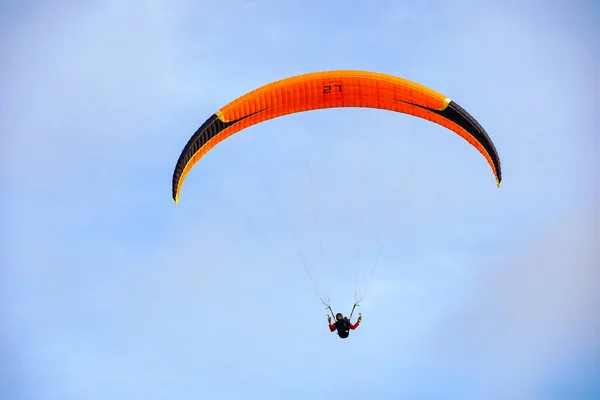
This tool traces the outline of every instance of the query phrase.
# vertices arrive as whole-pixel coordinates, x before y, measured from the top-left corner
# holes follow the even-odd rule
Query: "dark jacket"
[[[358,327],[360,323],[352,324],[348,318],[345,317],[341,320],[337,320],[333,323],[329,325],[330,331],[332,332],[336,330],[340,338],[348,338],[350,330],[354,330]]]

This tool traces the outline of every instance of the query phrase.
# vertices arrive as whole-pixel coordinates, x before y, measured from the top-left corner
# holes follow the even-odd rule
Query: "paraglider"
[[[252,91],[234,100],[209,117],[197,130],[188,141],[181,153],[175,167],[172,180],[172,198],[178,204],[182,185],[187,175],[196,163],[219,143],[238,132],[256,124],[285,115],[313,110],[340,107],[355,107],[374,108],[402,113],[425,119],[444,127],[460,136],[475,148],[485,159],[491,168],[499,187],[502,180],[500,160],[494,144],[482,126],[464,109],[451,99],[429,88],[395,76],[374,72],[351,70],[338,70],[304,74],[273,82]],[[360,315],[355,325],[351,323],[349,318],[344,318],[342,314],[338,313],[334,324],[328,316],[330,331],[337,331],[340,338],[347,338],[350,331],[356,329],[362,320]],[[331,310],[329,302],[322,299],[323,303]],[[355,308],[361,300],[357,300],[354,305]]]
[[[337,331],[338,336],[343,339],[348,338],[350,330],[355,330],[360,324],[362,320],[362,315],[360,315],[355,324],[352,324],[348,317],[344,317],[342,313],[336,313],[336,320],[333,324],[330,315],[328,318],[329,328],[331,332]]]

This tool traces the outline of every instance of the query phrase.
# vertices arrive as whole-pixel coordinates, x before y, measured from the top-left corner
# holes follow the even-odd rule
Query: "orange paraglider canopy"
[[[305,74],[273,82],[241,96],[218,111],[205,121],[189,140],[182,152],[176,165],[172,182],[172,193],[174,201],[178,202],[181,187],[186,176],[194,165],[209,151],[220,142],[234,134],[254,124],[289,114],[319,109],[339,107],[360,107],[375,108],[403,113],[426,119],[447,128],[465,139],[483,155],[491,167],[499,187],[501,182],[501,171],[500,162],[495,146],[482,126],[465,110],[449,98],[426,87],[404,79],[385,74],[363,71],[341,70]]]

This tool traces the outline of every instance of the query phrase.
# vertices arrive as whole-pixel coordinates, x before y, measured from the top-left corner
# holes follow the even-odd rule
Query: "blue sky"
[[[591,2],[525,2],[291,1],[99,1],[89,2],[3,2],[1,14],[0,120],[1,144],[0,395],[3,399],[325,399],[336,395],[351,399],[596,399],[600,364],[600,254],[594,236],[599,234],[598,149],[598,6]],[[269,82],[301,73],[333,69],[364,69],[397,75],[437,89],[468,109],[491,134],[501,157],[505,181],[499,190],[485,160],[463,140],[443,128],[409,116],[375,110],[327,110],[289,116],[254,126],[218,146],[199,163],[185,181],[179,205],[172,204],[170,183],[176,159],[189,137],[208,116],[239,95]],[[328,331],[324,311],[296,254],[299,248],[322,289],[327,288],[335,310],[350,311],[360,237],[359,289],[363,289],[380,246],[384,249],[362,306],[363,324],[344,342]],[[323,243],[324,272],[318,245],[319,233]],[[313,192],[320,225],[315,227]]]

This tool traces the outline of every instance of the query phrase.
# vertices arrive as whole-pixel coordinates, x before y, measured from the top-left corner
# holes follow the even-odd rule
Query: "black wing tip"
[[[478,121],[467,111],[461,106],[453,100],[451,100],[446,109],[450,109],[453,112],[460,115],[468,124],[472,126],[477,133],[476,139],[482,144],[492,160],[495,168],[495,173],[498,187],[500,187],[502,180],[501,161],[494,143],[486,131]]]
[[[214,122],[219,119],[219,114],[214,113],[200,126],[187,142],[180,154],[173,173],[172,182],[172,197],[176,204],[178,203],[178,196],[177,189],[183,172],[185,167],[193,156],[199,149],[203,138],[205,143],[208,138],[203,137],[208,128],[213,125]]]

